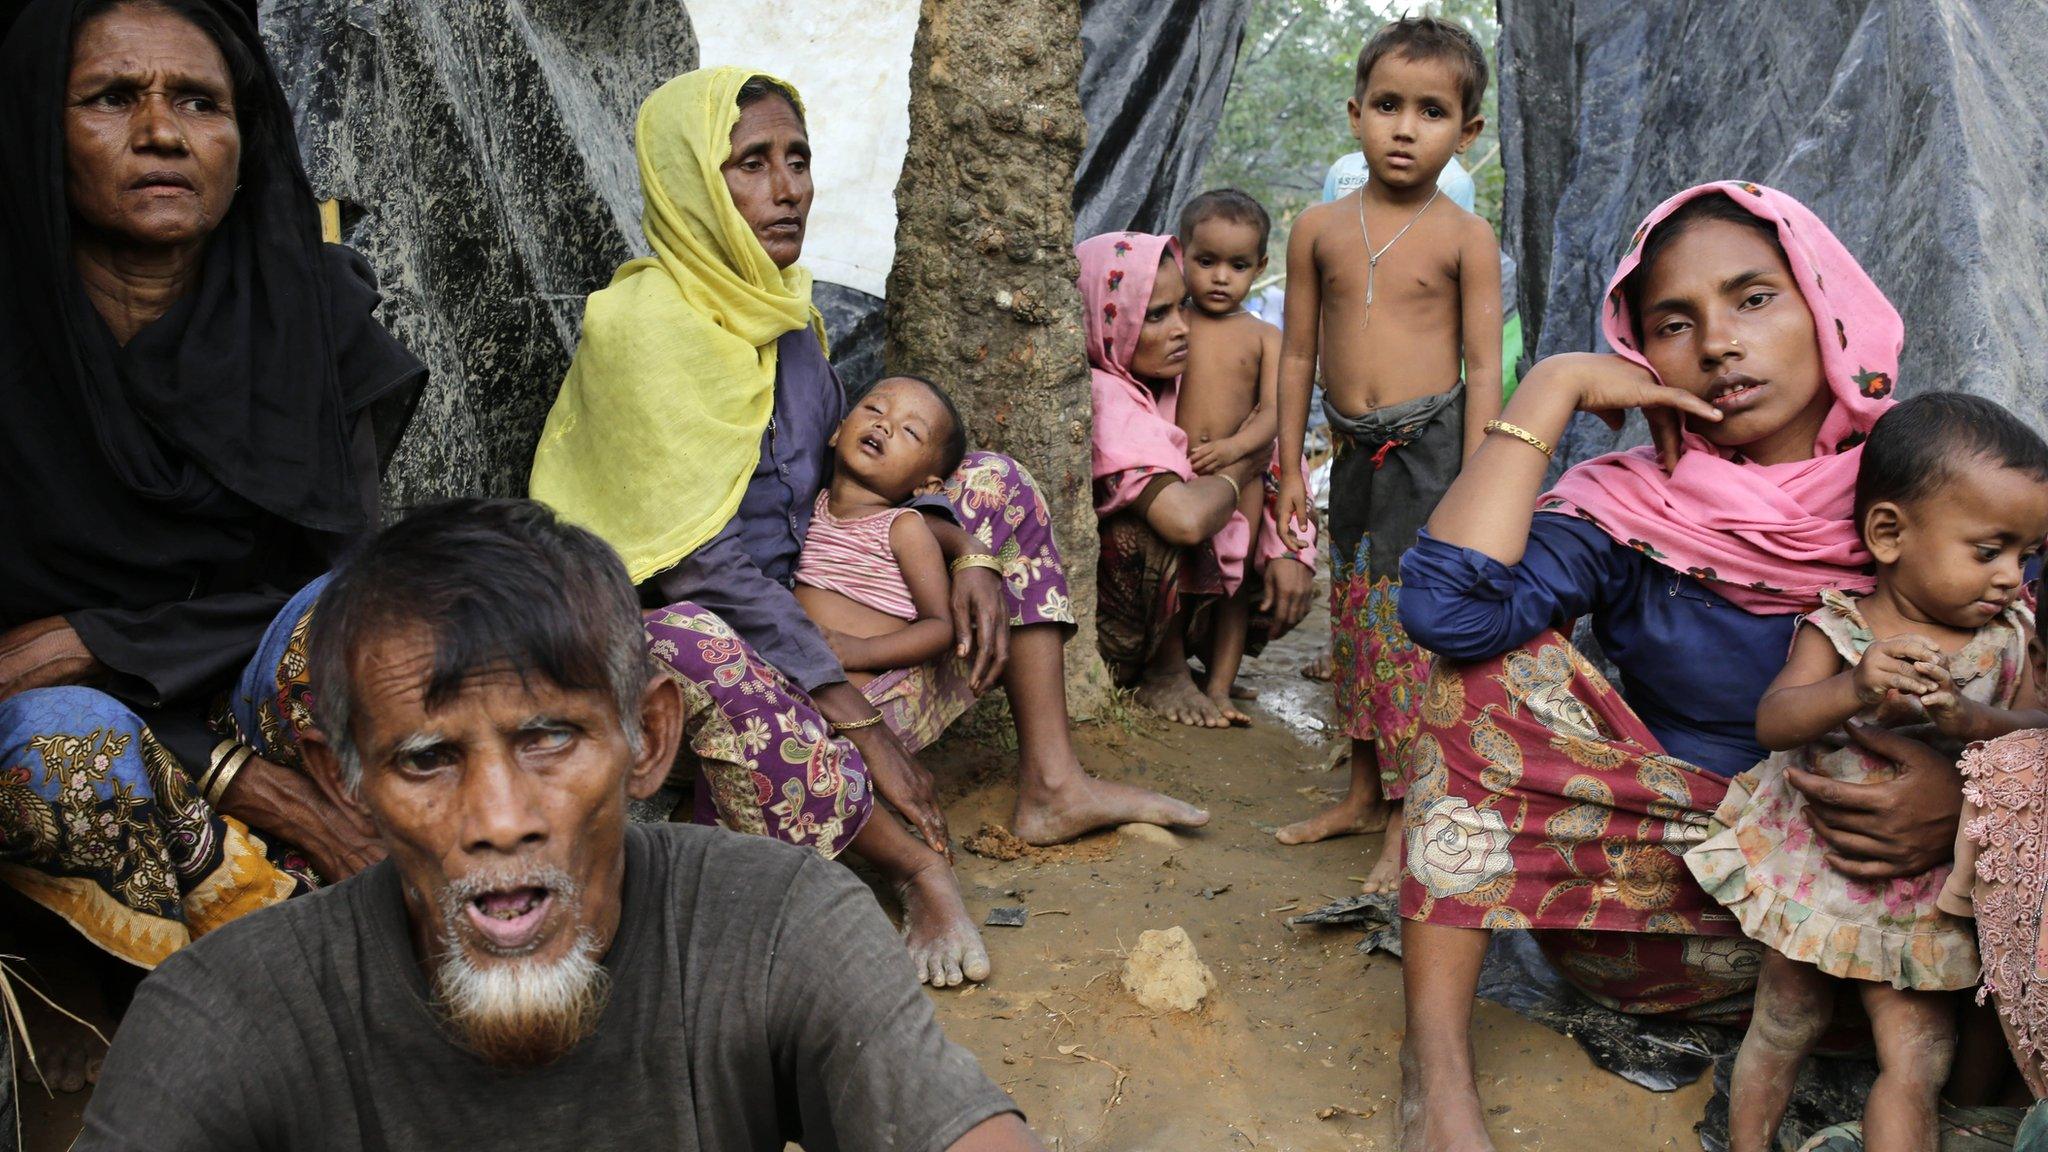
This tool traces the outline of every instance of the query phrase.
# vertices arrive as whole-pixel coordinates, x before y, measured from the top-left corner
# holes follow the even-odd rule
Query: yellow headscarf
[[[825,339],[811,302],[812,278],[800,265],[778,270],[738,211],[721,174],[738,117],[737,92],[756,75],[796,97],[794,87],[752,69],[723,67],[689,72],[663,85],[643,102],[636,122],[636,151],[643,192],[642,227],[655,255],[627,263],[587,303],[579,346],[540,438],[529,480],[530,495],[605,539],[620,553],[635,583],[668,568],[716,535],[732,519],[758,461],[761,438],[772,411],[779,337],[810,325]]]

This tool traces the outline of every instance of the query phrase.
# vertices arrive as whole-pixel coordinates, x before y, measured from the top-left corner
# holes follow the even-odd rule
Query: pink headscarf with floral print
[[[1157,393],[1133,374],[1131,365],[1162,260],[1169,255],[1178,262],[1181,250],[1173,237],[1127,232],[1099,235],[1077,244],[1088,356],[1092,371],[1093,423],[1091,451],[1098,517],[1105,517],[1134,502],[1154,478],[1168,474],[1186,483],[1197,478],[1189,464],[1187,434],[1175,424],[1178,380],[1164,382]],[[1211,541],[1228,595],[1241,583],[1251,534],[1243,515],[1236,513]]]
[[[1900,316],[1853,256],[1808,208],[1783,192],[1746,182],[1719,182],[1690,188],[1659,205],[1641,224],[1609,283],[1602,331],[1615,353],[1649,369],[1637,347],[1622,283],[1638,266],[1643,242],[1652,230],[1690,199],[1719,194],[1774,225],[1790,269],[1815,322],[1825,383],[1836,401],[1824,420],[1811,459],[1768,466],[1744,462],[1687,430],[1676,468],[1667,476],[1649,447],[1595,458],[1567,471],[1537,510],[1579,516],[1665,567],[1693,576],[1739,607],[1762,616],[1814,609],[1823,588],[1862,592],[1872,588],[1871,561],[1851,517],[1862,442],[1888,407],[1904,335]]]

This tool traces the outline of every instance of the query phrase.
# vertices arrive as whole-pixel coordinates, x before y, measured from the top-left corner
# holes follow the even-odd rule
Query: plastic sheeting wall
[[[1987,0],[1501,0],[1502,113],[1509,194],[1504,228],[1509,249],[1523,263],[1522,311],[1540,354],[1596,347],[1598,302],[1608,274],[1640,217],[1671,192],[1708,179],[1749,179],[1782,188],[1808,202],[1870,270],[1905,318],[1907,342],[1900,374],[1901,393],[1956,387],[1989,396],[2047,427],[2048,334],[2048,220],[2042,190],[2048,183],[2048,91],[2038,81],[2038,58],[2048,39],[2048,5]],[[1617,442],[1597,420],[1581,418],[1561,455],[1578,461]],[[1624,442],[1642,442],[1639,423],[1623,433]]]
[[[1083,6],[1084,63],[1080,90],[1090,137],[1075,180],[1076,233],[1081,238],[1115,230],[1171,231],[1182,203],[1201,190],[1197,185],[1224,104],[1252,0],[1086,0]]]
[[[883,296],[896,242],[895,190],[908,142],[911,57],[919,19],[919,0],[866,0],[859,4],[822,4],[812,0],[729,0],[698,5],[693,17],[702,66],[743,65],[785,78],[797,86],[807,105],[807,126],[814,152],[815,207],[808,223],[803,263],[821,280],[846,286],[875,297]]]
[[[388,476],[387,499],[401,507],[455,494],[522,494],[535,440],[574,349],[585,295],[606,284],[617,265],[643,250],[631,126],[639,101],[659,83],[695,65],[695,47],[687,17],[674,0],[362,0],[263,0],[260,25],[291,96],[301,145],[316,192],[341,200],[345,240],[369,257],[384,287],[383,321],[431,368],[431,380]]]

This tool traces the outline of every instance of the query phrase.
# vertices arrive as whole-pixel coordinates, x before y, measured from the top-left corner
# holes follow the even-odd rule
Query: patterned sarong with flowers
[[[1757,956],[1731,916],[1705,896],[1681,862],[1685,850],[1706,836],[1710,815],[1726,791],[1726,782],[1669,756],[1606,679],[1566,638],[1552,630],[1497,658],[1466,664],[1439,662],[1420,706],[1421,727],[1410,750],[1402,916],[1453,927],[1567,930],[1537,934],[1561,972],[1600,1001],[1629,1012],[1688,1010],[1740,992],[1753,984]]]
[[[696,820],[811,847],[833,858],[853,840],[872,813],[873,795],[865,764],[849,740],[835,736],[807,694],[765,661],[718,616],[686,601],[650,612],[645,620],[651,652],[683,687],[686,741],[697,763]],[[1049,512],[1028,470],[1004,455],[975,451],[947,482],[945,493],[961,525],[1000,561],[1011,626],[1074,623],[1064,572],[1051,532]],[[933,665],[896,670],[869,682],[862,690],[911,751],[927,746],[974,701],[963,666],[950,655]]]
[[[95,944],[128,962],[150,969],[191,940],[248,912],[279,902],[318,882],[297,850],[262,837],[235,818],[213,809],[195,786],[195,766],[181,764],[154,736],[140,716],[111,696],[87,687],[67,686],[28,691],[0,702],[0,879],[67,921]],[[304,631],[323,579],[302,590],[280,612],[212,723],[219,736],[239,739],[276,764],[298,768],[297,732],[308,722]]]
[[[1415,644],[1399,621],[1400,561],[1459,472],[1463,453],[1464,385],[1351,417],[1325,401],[1333,438],[1330,490],[1332,674],[1336,711],[1346,737],[1374,743],[1384,797],[1397,800],[1407,792],[1407,751],[1419,728],[1418,710],[1431,673],[1431,653]]]

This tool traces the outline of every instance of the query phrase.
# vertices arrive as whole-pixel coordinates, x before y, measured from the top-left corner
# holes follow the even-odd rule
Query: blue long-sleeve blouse
[[[1538,513],[1522,561],[1511,567],[1476,551],[1438,541],[1425,532],[1401,562],[1400,620],[1416,643],[1446,658],[1469,661],[1491,658],[1522,645],[1547,628],[1568,629],[1575,618],[1590,615],[1595,636],[1621,675],[1619,691],[1670,755],[1725,778],[1747,770],[1768,755],[1755,738],[1757,702],[1785,662],[1799,615],[1753,615],[1717,595],[1699,581],[1663,567],[1576,517]]]

